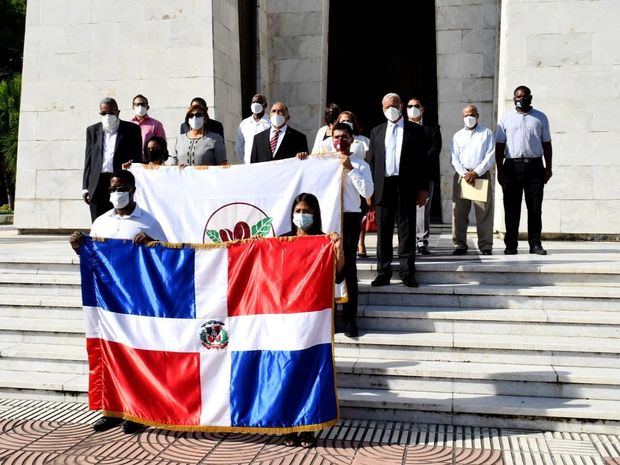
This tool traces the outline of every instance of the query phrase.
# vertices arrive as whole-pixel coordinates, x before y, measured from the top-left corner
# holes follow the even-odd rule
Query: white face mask
[[[351,128],[352,132],[354,128],[353,127],[353,123],[350,121],[342,121],[343,124],[346,124]]]
[[[147,113],[147,108],[144,106],[140,105],[134,107],[134,111],[136,115],[136,116],[141,117],[145,116]]]
[[[108,132],[108,133],[116,131],[119,125],[119,121],[118,116],[109,114],[108,114],[101,116],[101,120],[103,127],[104,131]]]
[[[465,126],[469,129],[473,129],[477,124],[477,118],[473,116],[467,116],[463,118],[463,119]]]
[[[196,130],[202,128],[204,124],[204,117],[193,117],[189,118],[188,123],[191,128],[192,129]]]
[[[392,122],[396,122],[401,116],[401,115],[400,111],[396,108],[392,107],[388,107],[384,112],[384,115],[388,120]]]
[[[130,200],[130,192],[122,192],[116,191],[111,193],[110,194],[110,201],[115,209],[122,209],[128,205]]]
[[[264,109],[263,105],[257,102],[255,102],[251,104],[251,112],[254,114],[260,114]]]
[[[303,230],[307,230],[312,226],[313,222],[313,215],[308,213],[293,213],[293,222],[297,228]]]
[[[419,118],[422,114],[421,110],[419,108],[415,107],[410,107],[412,108],[408,108],[407,111],[408,118],[415,119]]]
[[[275,127],[278,128],[282,126],[285,122],[286,120],[284,116],[280,114],[272,114],[270,117],[271,124]]]

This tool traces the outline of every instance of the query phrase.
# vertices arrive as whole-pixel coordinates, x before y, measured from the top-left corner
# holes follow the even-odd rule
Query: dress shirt
[[[113,160],[115,149],[118,132],[118,128],[115,132],[109,132],[103,131],[103,159],[101,173],[110,173],[114,172]]]
[[[386,165],[385,174],[386,177],[395,176],[399,175],[400,160],[401,156],[404,128],[404,119],[402,116],[398,121],[394,123],[390,121],[387,122],[385,141],[385,161]],[[392,141],[392,135],[395,127],[396,129],[396,141]],[[395,147],[395,153],[390,153],[390,148],[394,145]]]
[[[237,133],[236,140],[235,151],[240,161],[249,165],[250,161],[253,141],[254,136],[258,133],[270,128],[271,124],[268,116],[264,113],[263,117],[256,121],[253,115],[243,120],[240,124]]]
[[[162,123],[159,121],[154,119],[147,115],[146,114],[140,122],[135,115],[131,121],[139,126],[141,131],[143,147],[151,137],[158,136],[164,138],[166,137],[164,129]]]
[[[368,147],[364,145],[363,141],[355,139],[351,145],[350,150],[352,156],[362,160],[364,160]],[[330,153],[337,152],[333,144],[333,139],[334,138],[330,137],[324,140],[323,140],[320,146],[320,150],[315,153]]]
[[[287,124],[284,124],[279,130],[278,138],[275,150],[272,155],[272,157],[274,157],[278,150],[280,146],[288,126]],[[269,142],[273,136],[276,129],[275,127],[271,126],[269,138]]]
[[[142,232],[154,239],[163,242],[167,241],[166,237],[161,227],[155,218],[149,212],[142,210],[137,204],[131,215],[122,216],[117,214],[114,208],[96,218],[91,228],[90,235],[96,237],[132,240],[137,234]]]
[[[326,132],[328,128],[327,124],[319,129],[316,135],[312,149],[311,153],[316,154],[320,152],[322,143],[325,139]]]
[[[367,198],[371,197],[374,192],[374,184],[372,179],[372,175],[370,167],[363,159],[351,156],[350,161],[353,167],[351,171],[346,172],[344,183],[344,198],[343,200],[344,212],[360,212],[360,196]]]
[[[548,119],[544,113],[532,108],[528,113],[519,113],[516,109],[504,115],[496,130],[496,142],[506,144],[504,156],[507,159],[522,158],[538,158],[544,155],[542,143],[551,141],[551,137]]]
[[[472,130],[464,128],[455,133],[451,149],[451,164],[459,175],[464,176],[468,170],[474,170],[479,177],[486,173],[495,163],[495,149],[493,135],[491,130],[479,124]]]

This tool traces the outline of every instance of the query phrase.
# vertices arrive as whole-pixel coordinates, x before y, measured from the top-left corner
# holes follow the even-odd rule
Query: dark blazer
[[[425,133],[423,127],[405,120],[399,170],[399,185],[400,195],[415,196],[418,191],[427,190],[429,177],[425,147]],[[385,174],[385,138],[387,122],[373,128],[371,132],[368,156],[368,162],[372,170],[375,188],[374,193],[375,202],[380,204],[382,199]]]
[[[288,126],[285,132],[281,143],[274,156],[272,156],[270,146],[270,128],[257,134],[254,137],[251,155],[251,163],[265,162],[270,161],[295,157],[298,152],[308,152],[307,138],[304,134]]]
[[[216,120],[210,119],[207,124],[207,129],[210,131],[220,135],[224,140],[224,131],[222,123]],[[183,122],[180,127],[180,134],[185,134],[191,129],[187,123]]]
[[[440,165],[439,158],[442,146],[442,139],[439,125],[432,125],[424,123],[423,128],[425,132],[426,150],[429,175],[429,179],[434,181],[436,184],[440,182]]]
[[[103,127],[101,122],[87,127],[86,134],[85,163],[83,177],[83,189],[87,189],[92,200],[98,183],[103,161]],[[128,161],[138,163],[142,163],[142,143],[141,132],[139,126],[133,123],[121,120],[119,126],[117,135],[113,160],[113,165],[114,171],[122,170],[122,164]]]

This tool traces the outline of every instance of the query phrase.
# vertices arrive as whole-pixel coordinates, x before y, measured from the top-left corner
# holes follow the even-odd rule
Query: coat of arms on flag
[[[171,429],[195,431],[282,433],[320,429],[336,423],[338,418],[333,355],[333,309],[334,267],[332,243],[324,235],[296,238],[258,238],[229,243],[192,246],[167,245],[135,246],[130,241],[85,239],[80,251],[83,302],[87,325],[87,346],[89,358],[89,401],[91,409],[150,425]]]

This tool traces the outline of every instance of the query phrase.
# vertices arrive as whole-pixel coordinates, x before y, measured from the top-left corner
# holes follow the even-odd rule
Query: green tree
[[[10,208],[14,209],[15,178],[17,159],[17,154],[20,100],[21,86],[21,74],[15,74],[7,79],[0,81],[0,174],[5,187]]]

